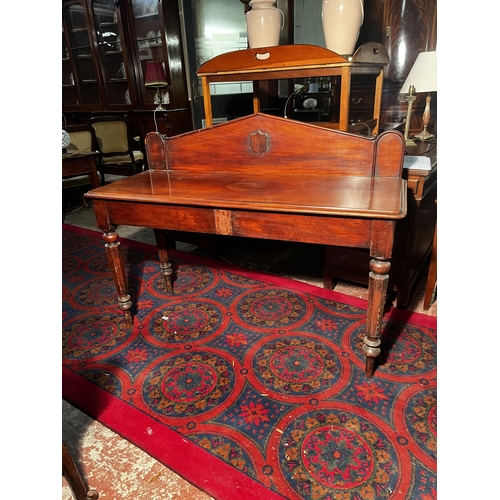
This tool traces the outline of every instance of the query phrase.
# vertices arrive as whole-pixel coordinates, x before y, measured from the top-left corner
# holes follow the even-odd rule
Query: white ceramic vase
[[[266,47],[279,45],[280,32],[284,26],[285,18],[283,12],[279,9],[275,7],[276,0],[251,0],[249,3],[252,9],[245,14],[245,17],[249,47],[254,48]]]
[[[363,0],[322,0],[322,23],[324,36],[327,49],[331,50],[343,56],[349,56],[353,54],[354,50],[364,18],[364,9]]]

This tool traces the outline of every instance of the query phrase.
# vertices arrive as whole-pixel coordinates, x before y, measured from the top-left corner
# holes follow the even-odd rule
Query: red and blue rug
[[[433,317],[392,309],[383,318],[383,354],[373,379],[365,378],[361,346],[365,328],[366,301],[291,280],[238,268],[223,263],[175,251],[170,252],[175,273],[174,294],[166,294],[154,246],[123,240],[121,246],[134,307],[134,327],[128,329],[117,306],[116,293],[100,233],[63,225],[63,398],[126,438],[213,497],[226,500],[273,499],[341,500],[410,499],[430,500],[436,498],[436,321]]]

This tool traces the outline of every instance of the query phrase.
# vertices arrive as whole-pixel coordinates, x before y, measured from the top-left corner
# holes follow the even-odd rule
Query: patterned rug
[[[126,328],[116,301],[116,292],[100,234],[63,224],[63,398],[103,423],[218,500],[252,499],[369,500],[390,498],[430,500],[436,498],[436,319],[391,308],[383,319],[383,354],[373,379],[365,378],[361,345],[365,328],[365,301],[276,276],[250,271],[173,250],[171,254],[176,277],[173,295],[166,295],[154,246],[123,240],[121,247],[134,306],[134,327]]]

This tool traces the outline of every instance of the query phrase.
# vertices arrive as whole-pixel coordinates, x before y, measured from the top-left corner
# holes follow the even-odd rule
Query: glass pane
[[[69,46],[74,64],[74,75],[66,69],[63,60],[63,84],[71,84],[72,81],[79,88],[82,105],[99,105],[101,102],[92,52],[91,40],[89,35],[83,3],[78,3],[66,7],[63,12],[66,25],[69,42]],[[66,74],[67,80],[64,80]]]
[[[136,44],[142,71],[142,81],[138,83],[145,91],[144,97],[146,104],[153,104],[157,89],[147,88],[144,86],[146,75],[147,62],[158,62],[162,64],[166,77],[166,67],[163,46],[163,41],[161,25],[158,10],[158,0],[132,0],[132,8],[134,19],[134,28]],[[168,104],[166,94],[163,104]]]
[[[191,5],[195,18],[195,45],[197,62],[197,67],[213,57],[224,53],[248,48],[244,8],[243,3],[238,1],[218,0],[192,0]],[[210,85],[211,95],[238,94],[244,92],[252,92],[252,82],[233,82],[231,83],[219,83]],[[223,12],[223,17],[219,14]]]
[[[64,29],[63,27],[62,38],[62,102],[63,106],[78,106],[78,101],[74,76],[68,49],[66,43]]]
[[[97,0],[93,2],[93,11],[101,63],[102,63],[103,73],[108,103],[112,105],[119,105],[130,104],[130,97],[127,70],[124,57],[118,12],[113,0]]]

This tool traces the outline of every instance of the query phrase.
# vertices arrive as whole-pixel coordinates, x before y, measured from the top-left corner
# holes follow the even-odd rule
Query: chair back
[[[120,120],[114,120],[110,121],[96,121],[91,123],[95,133],[99,150],[104,155],[115,154],[119,153],[124,154],[128,154],[130,150],[128,129],[127,122]]]
[[[120,175],[133,175],[140,167],[144,168],[144,154],[135,147],[129,124],[126,118],[118,117],[102,116],[104,117],[96,117],[91,120],[91,125],[95,132],[98,150],[100,153],[99,161],[103,172],[112,173],[116,173]]]
[[[94,129],[88,125],[69,125],[62,128],[69,134],[71,142],[67,148],[68,151],[97,151],[97,142]]]

